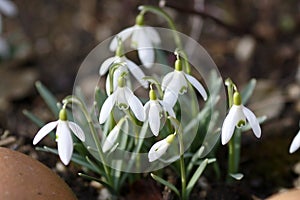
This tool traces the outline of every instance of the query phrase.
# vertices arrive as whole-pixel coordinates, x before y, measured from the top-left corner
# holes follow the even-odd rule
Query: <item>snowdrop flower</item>
[[[149,163],[150,162],[152,162],[160,158],[167,150],[170,145],[174,140],[176,136],[174,135],[176,134],[171,134],[164,139],[155,143],[151,148],[148,154]]]
[[[187,91],[188,83],[191,83],[201,95],[205,101],[207,98],[207,94],[204,88],[198,80],[192,76],[187,74],[182,71],[182,65],[181,60],[177,59],[175,63],[175,69],[174,71],[167,74],[163,79],[162,84],[162,88],[165,92],[164,94],[163,101],[167,103],[173,108],[178,98],[178,94],[183,94]]]
[[[294,138],[291,144],[289,151],[289,153],[293,153],[297,150],[299,149],[300,145],[300,129],[299,131],[295,137]]]
[[[162,101],[157,99],[155,92],[152,88],[149,93],[150,100],[146,103],[144,107],[145,115],[146,119],[148,119],[149,125],[152,132],[155,136],[157,136],[159,132],[160,128],[160,120],[162,116],[161,113],[164,111],[168,112],[169,115],[175,118],[175,114],[172,108],[168,105]]]
[[[115,51],[117,49],[118,43],[117,38],[119,38],[123,41],[124,41],[129,38],[131,38],[131,46],[136,49],[137,49],[139,58],[144,66],[147,68],[151,67],[154,61],[155,53],[153,48],[155,45],[159,45],[161,42],[158,32],[153,28],[151,27],[145,27],[144,24],[144,18],[143,14],[139,14],[136,18],[136,24],[133,26],[125,29],[118,34],[117,35],[112,41],[109,47],[111,51]]]
[[[112,110],[115,104],[116,105],[117,105],[120,110],[126,110],[130,107],[137,119],[141,121],[144,121],[144,112],[142,103],[140,101],[126,85],[125,87],[125,78],[121,75],[118,80],[118,86],[116,90],[109,96],[108,97],[103,104],[100,113],[99,120],[100,124],[102,124],[106,121]]]
[[[12,1],[8,0],[0,0],[0,12],[5,15],[9,17],[11,17],[17,14],[17,8],[16,6]]]
[[[239,93],[235,91],[233,99],[233,105],[230,109],[228,114],[225,119],[222,126],[221,141],[223,145],[224,145],[229,142],[234,132],[235,127],[238,126],[238,127],[244,125],[247,119],[254,133],[257,138],[260,138],[261,134],[261,129],[258,121],[254,113],[247,108],[241,104],[241,97]]]
[[[113,91],[116,89],[117,85],[118,79],[121,75],[125,73],[127,74],[129,70],[133,76],[137,79],[144,88],[148,87],[148,82],[142,79],[146,76],[145,75],[141,69],[135,63],[130,60],[123,54],[122,45],[120,42],[119,45],[116,51],[116,55],[105,60],[100,67],[99,72],[100,76],[101,76],[107,73],[112,65],[115,64],[120,64],[116,69],[113,74]],[[110,78],[111,77],[107,76],[106,83],[106,91],[109,92],[110,90]]]
[[[65,108],[62,108],[59,114],[59,120],[52,122],[49,123],[44,126],[40,129],[36,135],[33,140],[33,145],[35,145],[43,138],[48,134],[56,127],[56,141],[58,145],[58,153],[61,160],[65,165],[68,165],[71,159],[71,158],[73,151],[73,139],[72,141],[71,130],[81,141],[85,142],[85,137],[84,133],[80,127],[75,123],[70,121],[67,121],[67,113]]]
[[[103,152],[105,153],[112,148],[116,141],[122,126],[125,121],[126,123],[125,119],[127,118],[122,118],[118,123],[111,131],[106,138],[102,147]]]

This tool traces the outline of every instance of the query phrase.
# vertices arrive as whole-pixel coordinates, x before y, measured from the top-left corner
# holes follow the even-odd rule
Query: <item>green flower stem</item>
[[[231,174],[235,174],[238,173],[239,167],[240,158],[241,142],[241,131],[236,128],[234,132],[233,136],[229,142],[229,148],[228,152],[229,156],[228,161],[228,173],[227,182],[231,182],[232,180]],[[230,109],[233,105],[233,97],[234,91],[237,91],[237,88],[230,78],[228,78],[227,80],[226,78],[225,85],[227,86],[228,96],[228,101],[229,107]]]
[[[174,118],[170,118],[172,124],[172,121],[176,123],[176,126],[175,126],[177,130],[176,130],[175,134],[178,133],[179,146],[180,160],[180,164],[181,182],[182,191],[181,194],[181,199],[184,200],[188,200],[188,198],[186,190],[186,172],[184,158],[184,150],[183,135],[183,131],[181,126],[179,122]]]
[[[101,147],[99,139],[97,136],[97,132],[93,124],[93,121],[89,113],[84,105],[81,101],[81,100],[74,96],[70,96],[64,99],[64,104],[73,103],[77,104],[81,109],[87,121],[94,141],[96,145],[97,150],[102,163],[103,163],[103,167],[106,175],[107,180],[109,184],[109,185],[113,185],[112,182],[112,180],[110,170],[105,163],[106,163],[105,160],[104,154]]]

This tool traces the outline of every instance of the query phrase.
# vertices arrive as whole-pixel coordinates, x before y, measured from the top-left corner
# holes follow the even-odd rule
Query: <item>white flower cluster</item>
[[[153,27],[147,27],[143,25],[143,16],[138,14],[135,25],[122,31],[114,37],[110,44],[110,50],[115,51],[116,55],[105,60],[102,64],[99,71],[101,76],[109,72],[106,81],[106,91],[109,96],[105,101],[101,109],[99,119],[100,125],[106,122],[115,105],[121,110],[130,109],[138,120],[142,122],[149,123],[150,131],[156,136],[158,136],[161,128],[161,118],[164,114],[176,118],[173,108],[178,100],[178,95],[184,94],[187,90],[189,84],[193,85],[203,98],[207,100],[207,94],[201,83],[194,77],[185,73],[182,68],[182,64],[180,59],[176,59],[174,71],[169,73],[163,78],[161,86],[163,93],[162,100],[157,98],[155,91],[151,88],[149,94],[150,100],[143,105],[130,89],[125,82],[128,81],[127,76],[130,72],[144,88],[148,88],[148,83],[143,78],[146,76],[139,66],[125,56],[123,50],[123,43],[129,39],[132,47],[137,50],[139,58],[143,66],[150,69],[155,59],[154,45],[159,45],[161,41],[158,33]],[[166,138],[153,145],[148,154],[150,163],[161,157],[165,152],[174,139],[175,135],[171,134]],[[120,131],[120,123],[118,123],[111,131],[104,142],[103,151],[105,152],[112,148],[117,141],[117,137]]]

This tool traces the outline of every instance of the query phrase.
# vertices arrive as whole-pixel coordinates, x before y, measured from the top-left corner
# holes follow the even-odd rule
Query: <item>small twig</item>
[[[194,15],[198,15],[205,19],[209,19],[213,21],[217,24],[221,26],[238,35],[242,35],[248,32],[247,31],[237,26],[226,23],[220,19],[204,11],[191,9],[192,8],[183,7],[177,6],[179,5],[172,4],[169,2],[165,2],[165,5],[163,6],[167,7],[172,8],[180,12]]]

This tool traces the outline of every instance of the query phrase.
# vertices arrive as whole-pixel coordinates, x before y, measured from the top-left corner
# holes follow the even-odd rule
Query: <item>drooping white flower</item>
[[[17,14],[17,8],[16,6],[12,1],[8,0],[0,0],[0,12],[5,15],[9,17],[13,16]]]
[[[106,121],[112,110],[115,105],[117,105],[120,110],[126,110],[130,107],[134,114],[138,120],[143,121],[145,117],[142,103],[140,101],[126,85],[125,87],[125,79],[122,75],[118,80],[118,86],[116,90],[109,96],[108,97],[103,104],[100,113],[99,120],[100,124],[102,124]]]
[[[117,139],[122,126],[125,121],[126,123],[125,119],[127,118],[122,118],[117,124],[110,132],[106,138],[103,144],[102,149],[104,153],[105,153],[111,149],[116,142]]]
[[[176,134],[171,134],[164,139],[157,142],[152,146],[148,154],[149,163],[150,162],[152,162],[158,159],[165,154],[165,153],[170,145],[174,140],[176,136],[174,135]]]
[[[153,48],[155,45],[159,45],[161,42],[160,37],[157,31],[153,28],[144,26],[144,22],[142,13],[136,17],[136,24],[133,26],[125,29],[119,33],[117,35],[111,42],[110,47],[109,47],[111,51],[115,51],[117,49],[118,45],[118,38],[119,38],[123,41],[124,41],[129,38],[131,38],[131,46],[136,49],[137,49],[139,58],[144,66],[148,68],[150,68],[154,62],[155,57],[155,53]]]
[[[149,93],[150,99],[144,106],[144,108],[146,120],[148,119],[148,122],[151,130],[154,135],[157,136],[159,132],[160,128],[160,120],[162,116],[161,113],[165,111],[168,112],[169,115],[175,118],[175,114],[172,108],[167,104],[162,101],[157,99],[156,95],[154,90],[151,89]]]
[[[178,98],[178,94],[183,94],[187,91],[188,85],[188,83],[192,84],[200,94],[203,98],[205,101],[207,98],[207,94],[204,88],[200,82],[195,78],[192,76],[187,74],[182,71],[182,64],[180,60],[178,58],[175,63],[175,69],[173,72],[169,72],[163,79],[162,84],[162,88],[165,92],[164,93],[163,101],[170,105],[172,107],[174,107],[175,103],[176,103]]]
[[[299,131],[295,137],[294,138],[290,146],[289,153],[293,153],[297,150],[299,149],[300,145],[300,129]]]
[[[241,98],[239,93],[235,91],[234,96],[234,101],[233,105],[230,109],[228,114],[225,119],[222,126],[221,139],[222,144],[224,145],[229,142],[234,132],[235,127],[238,126],[245,124],[246,120],[248,121],[254,133],[257,138],[260,138],[261,134],[261,129],[258,121],[256,117],[253,112],[241,104]]]
[[[100,76],[106,74],[111,66],[118,63],[120,64],[116,69],[113,74],[113,91],[116,89],[117,85],[118,79],[122,74],[127,73],[128,73],[128,69],[130,72],[144,88],[145,88],[149,87],[147,81],[143,80],[145,76],[144,72],[133,62],[127,58],[123,54],[123,56],[116,55],[105,60],[100,67],[99,72]],[[107,76],[106,83],[106,91],[109,92],[110,90],[110,78],[111,77]]]
[[[85,136],[83,130],[76,123],[69,121],[67,121],[67,118],[66,109],[62,109],[59,114],[59,120],[51,122],[47,124],[40,129],[36,135],[33,140],[33,145],[35,145],[48,134],[54,129],[56,128],[56,140],[58,147],[58,153],[61,160],[65,165],[68,165],[71,159],[73,151],[73,142],[71,134],[71,130],[81,141],[85,142]]]

